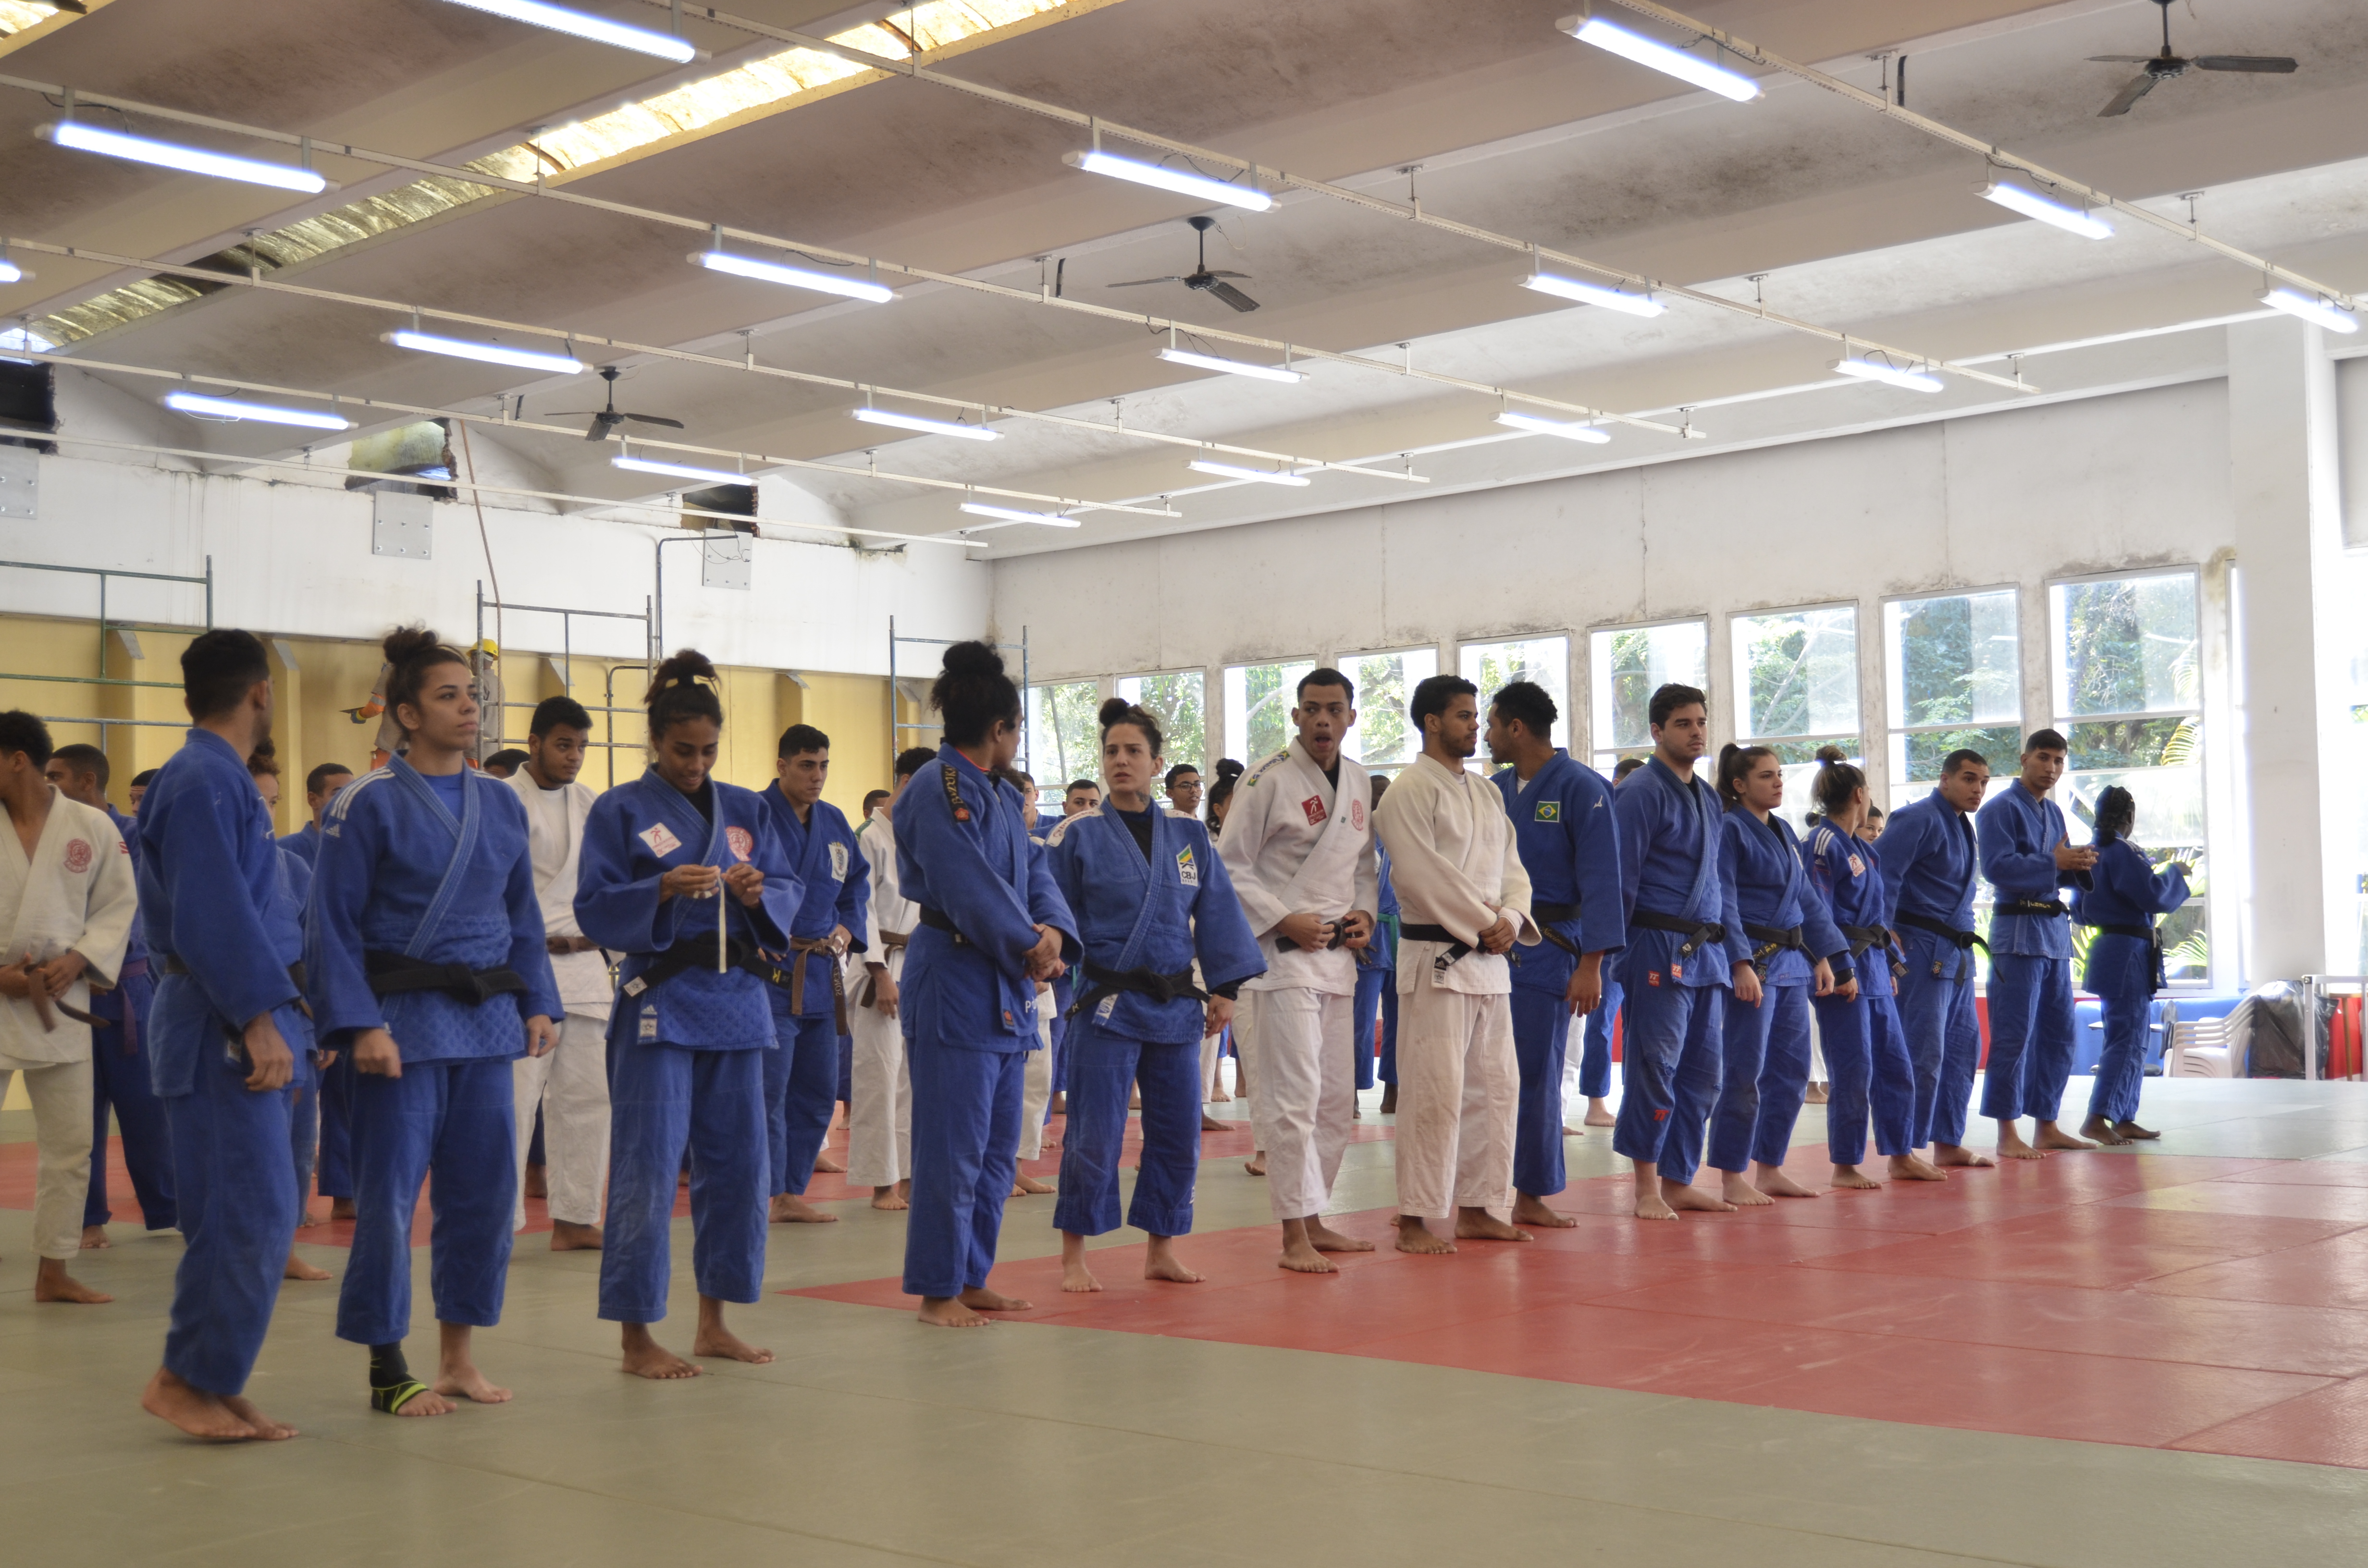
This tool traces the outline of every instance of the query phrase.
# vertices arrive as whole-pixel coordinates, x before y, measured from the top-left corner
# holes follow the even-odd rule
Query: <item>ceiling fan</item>
[[[1104,286],[1110,288],[1133,287],[1164,283],[1181,283],[1193,290],[1210,292],[1237,312],[1247,312],[1259,309],[1259,303],[1224,279],[1234,278],[1248,279],[1250,275],[1230,271],[1212,271],[1206,267],[1205,249],[1207,232],[1215,225],[1216,219],[1199,214],[1186,221],[1199,232],[1200,255],[1196,269],[1190,274],[1125,281]]]
[[[2169,39],[2169,10],[2174,0],[2154,0],[2162,9],[2163,45],[2159,55],[2144,57],[2118,55],[2089,57],[2092,62],[2142,64],[2144,71],[2126,84],[2100,114],[2100,118],[2125,115],[2139,98],[2162,82],[2180,76],[2192,68],[2205,71],[2283,74],[2295,73],[2298,64],[2293,58],[2226,55],[2182,57],[2174,54]]]
[[[573,411],[549,415],[553,418],[572,417],[588,415],[592,421],[586,431],[586,439],[593,441],[605,440],[623,422],[630,421],[677,429],[685,428],[682,422],[671,418],[616,410],[614,403],[616,384],[621,374],[617,366],[600,366],[598,373],[608,384],[607,406],[601,411]]]

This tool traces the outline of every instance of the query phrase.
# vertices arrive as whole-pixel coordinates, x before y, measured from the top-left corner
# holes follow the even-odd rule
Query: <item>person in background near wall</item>
[[[1884,823],[1884,814],[1881,808],[1870,805],[1864,821],[1858,829],[1856,835],[1863,841],[1872,844],[1879,841],[1883,834]]]
[[[37,1262],[32,1291],[35,1301],[99,1304],[113,1298],[74,1278],[66,1266],[82,1248],[93,1152],[92,991],[116,987],[137,910],[133,865],[127,845],[106,812],[72,800],[46,777],[53,743],[41,720],[17,710],[0,714],[0,793],[20,855],[0,858],[0,929],[7,933],[0,969],[0,1096],[20,1076],[31,1103],[38,1162],[32,1210]]]
[[[317,864],[323,816],[334,796],[353,779],[352,772],[341,763],[321,763],[311,769],[306,778],[305,801],[310,819],[303,827],[279,838],[279,846],[299,856],[310,869]]]
[[[1993,886],[1994,901],[1989,940],[1993,970],[1987,994],[1991,1035],[1980,1111],[1998,1122],[1999,1154],[2032,1160],[2054,1151],[2090,1149],[2097,1145],[2061,1129],[2057,1122],[2078,1036],[2070,964],[2070,922],[2059,889],[2089,889],[2097,851],[2071,845],[2063,812],[2047,796],[2065,770],[2068,744],[2059,732],[2044,728],[2028,737],[2018,778],[1980,808],[1976,822],[1982,872]],[[2034,1138],[2026,1144],[2015,1123],[2024,1114],[2035,1119]]]
[[[1178,764],[1168,769],[1164,778],[1164,789],[1169,810],[1173,814],[1188,818],[1197,817],[1203,794],[1202,779],[1200,771],[1190,764]]]
[[[2132,793],[2118,785],[2100,791],[2094,812],[2092,885],[2075,892],[2074,910],[2080,922],[2094,928],[2082,983],[2100,999],[2103,1041],[2082,1136],[2114,1145],[2161,1136],[2135,1121],[2143,1083],[2151,998],[2168,982],[2156,917],[2180,909],[2191,897],[2189,864],[2173,860],[2157,875],[2144,850],[2130,841],[2136,808]]]
[[[1618,975],[1618,964],[1615,960],[1603,966],[1601,1003],[1585,1017],[1582,1049],[1578,1060],[1565,1063],[1565,1105],[1583,1096],[1588,1104],[1582,1127],[1611,1128],[1617,1121],[1608,1103],[1611,1080],[1611,1053],[1614,1027],[1621,1013],[1624,994]],[[1645,758],[1632,756],[1620,759],[1614,766],[1610,784],[1615,790],[1645,765]],[[1565,1131],[1580,1131],[1565,1124]]]
[[[1207,787],[1204,798],[1207,823],[1212,846],[1216,845],[1238,780],[1245,768],[1236,759],[1221,758],[1213,767],[1213,782]],[[1238,1053],[1233,1050],[1234,1028],[1230,1023],[1224,1031],[1202,1041],[1201,1067],[1205,1099],[1211,1102],[1226,1102],[1236,1096],[1224,1085],[1221,1063],[1227,1053],[1235,1054],[1237,1075],[1240,1071]],[[1238,1078],[1243,1097],[1247,1097],[1247,1078]]]
[[[133,777],[128,788],[129,814],[136,818],[146,789],[154,782],[161,769],[151,768],[142,771]]]
[[[1520,1080],[1520,1111],[1515,1131],[1513,1222],[1565,1228],[1577,1223],[1543,1202],[1566,1187],[1563,1089],[1571,1021],[1602,1006],[1604,957],[1625,945],[1617,835],[1609,785],[1551,740],[1559,711],[1549,694],[1533,682],[1515,680],[1491,697],[1486,741],[1530,885],[1531,913],[1544,943],[1529,949],[1508,951],[1512,1030]]]
[[[857,844],[868,865],[871,904],[867,914],[873,937],[850,1009],[854,1056],[850,1073],[848,1183],[871,1187],[873,1209],[902,1211],[909,1208],[911,1160],[911,1090],[900,1012],[905,953],[917,922],[917,909],[900,891],[895,872],[894,795],[882,791],[883,798],[858,835]],[[900,752],[893,766],[897,792],[931,763],[935,754],[923,746]]]
[[[1352,1013],[1352,1042],[1356,1074],[1353,1087],[1360,1091],[1372,1088],[1377,1080],[1385,1083],[1382,1113],[1395,1111],[1397,1086],[1395,1055],[1399,1006],[1395,980],[1398,908],[1391,885],[1387,847],[1376,845],[1376,863],[1379,906],[1373,938],[1358,955],[1357,983]],[[1388,777],[1375,772],[1371,778],[1371,805],[1377,810],[1389,786]],[[1380,1030],[1382,1057],[1376,1057],[1377,1025]]]
[[[110,1108],[121,1138],[121,1155],[148,1232],[174,1229],[176,1221],[171,1175],[172,1154],[164,1105],[154,1092],[146,1040],[154,983],[140,920],[133,918],[116,988],[92,993],[93,1139],[81,1244],[86,1250],[110,1246],[105,1228],[111,1219],[107,1179]],[[106,814],[125,841],[136,873],[139,854],[135,819],[117,813],[106,798],[110,765],[99,747],[79,743],[57,747],[45,769],[49,780],[71,801]]]
[[[264,801],[268,811],[277,814],[281,796],[281,772],[272,743],[268,738],[247,760],[247,767],[250,777]]]
[[[485,758],[482,766],[484,772],[493,778],[506,780],[511,778],[527,762],[531,755],[529,751],[507,747]]]
[[[1100,787],[1095,780],[1080,778],[1070,782],[1064,790],[1063,805],[1063,817],[1073,816],[1097,806],[1100,800]]]
[[[867,791],[863,799],[860,814],[861,820],[867,823],[893,799],[893,790],[875,788]],[[861,830],[858,827],[859,837]]]
[[[1964,1147],[1965,1122],[1981,1045],[1974,1005],[1975,970],[1971,949],[1981,942],[1974,928],[1973,904],[1979,866],[1971,812],[1980,807],[1991,774],[1986,758],[1977,751],[1961,748],[1943,757],[1938,784],[1930,795],[1896,811],[1884,837],[1884,878],[1890,917],[1883,923],[1900,937],[1906,972],[1899,980],[1899,1009],[1916,1076],[1915,1147],[1932,1146],[1932,1164],[1941,1167],[1986,1167],[1995,1162]]]

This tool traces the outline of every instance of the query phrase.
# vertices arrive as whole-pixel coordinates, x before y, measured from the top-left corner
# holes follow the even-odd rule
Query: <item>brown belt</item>
[[[882,967],[884,968],[888,956],[908,947],[911,933],[882,929],[877,933],[882,950]],[[855,997],[858,1006],[877,1009],[877,983],[876,977],[868,971]]]
[[[884,949],[892,950],[904,949],[908,946],[912,935],[907,932],[900,932],[883,929],[878,933],[880,940]]]
[[[790,945],[794,956],[791,966],[791,999],[793,1017],[803,1017],[803,989],[808,959],[816,954],[826,955],[832,987],[837,1031],[843,1035],[848,1033],[846,1004],[847,1000],[843,968],[837,961],[838,952],[829,938],[792,938]]]
[[[587,936],[546,936],[547,951],[552,956],[563,956],[598,950],[600,946]]]

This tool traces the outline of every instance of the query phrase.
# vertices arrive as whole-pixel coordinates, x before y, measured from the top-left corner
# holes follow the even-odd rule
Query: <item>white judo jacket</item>
[[[1543,937],[1531,915],[1531,891],[1500,790],[1489,781],[1461,768],[1451,768],[1426,753],[1398,776],[1374,813],[1376,828],[1391,858],[1393,884],[1405,924],[1440,926],[1474,949],[1441,968],[1436,960],[1452,951],[1451,944],[1400,937],[1397,990],[1406,994],[1426,983],[1442,990],[1478,995],[1510,993],[1510,966],[1506,957],[1478,950],[1475,936],[1503,915],[1514,919],[1518,944],[1536,946]]]
[[[1369,777],[1362,766],[1344,756],[1339,759],[1338,790],[1295,739],[1289,749],[1249,769],[1236,789],[1217,845],[1224,866],[1268,966],[1265,973],[1246,983],[1244,990],[1308,989],[1330,994],[1354,995],[1356,955],[1345,948],[1313,952],[1279,947],[1276,928],[1288,915],[1305,912],[1336,923],[1356,909],[1373,916],[1379,908],[1379,886]]]

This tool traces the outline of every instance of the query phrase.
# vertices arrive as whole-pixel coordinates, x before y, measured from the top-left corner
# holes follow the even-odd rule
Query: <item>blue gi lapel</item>
[[[424,957],[459,896],[481,838],[482,817],[478,790],[482,781],[470,777],[471,770],[462,767],[462,812],[457,822],[438,793],[413,767],[399,756],[389,758],[390,774],[416,800],[424,803],[430,817],[454,834],[455,843],[437,891],[404,950],[409,958]]]
[[[1115,836],[1122,862],[1142,872],[1146,884],[1133,927],[1113,966],[1121,971],[1138,967],[1141,949],[1151,930],[1156,902],[1160,898],[1163,881],[1159,874],[1173,830],[1166,829],[1166,815],[1155,807],[1151,812],[1152,841],[1148,860],[1138,852],[1130,829],[1117,815],[1114,806],[1096,813],[1105,820],[1105,831]]]
[[[1695,880],[1681,916],[1688,918],[1717,918],[1715,907],[1705,915],[1701,907],[1706,892],[1713,887],[1716,876],[1720,816],[1704,798],[1704,787],[1690,777],[1680,778],[1656,756],[1645,768],[1683,801],[1686,808],[1696,819],[1699,840],[1699,857]]]
[[[694,801],[652,769],[646,770],[640,782],[643,795],[655,815],[679,839],[684,849],[694,844],[705,846],[696,860],[682,864],[704,864],[726,869],[731,862],[725,845],[725,811],[721,789],[711,785],[715,811],[712,824],[702,816]],[[678,937],[689,922],[712,925],[712,911],[703,906],[703,901],[674,899],[673,929]],[[657,858],[666,862],[669,856],[662,855]]]

